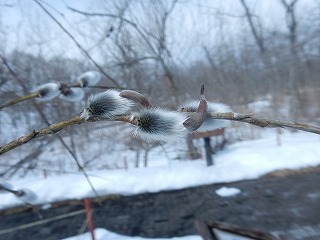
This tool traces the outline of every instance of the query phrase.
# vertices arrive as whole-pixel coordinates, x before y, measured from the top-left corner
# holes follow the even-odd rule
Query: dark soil
[[[111,231],[126,235],[146,237],[150,238],[157,237],[171,237],[197,234],[194,224],[196,218],[233,224],[241,227],[259,230],[271,233],[280,238],[291,240],[301,239],[308,240],[320,240],[320,172],[316,170],[293,174],[278,174],[256,180],[244,181],[233,183],[211,185],[174,191],[138,195],[129,197],[117,197],[105,198],[100,205],[93,201],[95,227],[105,228]],[[85,213],[75,216],[0,235],[0,239],[10,240],[43,239],[60,239],[77,235],[85,219]],[[37,213],[31,209],[0,212],[0,231],[6,229],[40,220],[39,213],[46,219],[85,208],[82,201],[69,201],[57,204],[46,210],[41,210]],[[220,197],[214,192],[223,186],[234,187],[241,189],[241,193],[231,197]]]

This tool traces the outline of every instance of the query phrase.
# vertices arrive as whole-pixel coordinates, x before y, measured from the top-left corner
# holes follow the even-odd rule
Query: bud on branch
[[[89,98],[88,102],[89,106],[82,112],[81,116],[86,120],[91,118],[108,119],[112,118],[116,116],[126,114],[130,110],[133,105],[134,107],[134,102],[120,96],[118,91],[113,90],[107,90],[107,91],[93,95]]]
[[[52,125],[39,131],[34,130],[30,133],[0,147],[0,155],[28,142],[34,139],[44,136],[56,133],[67,127],[78,124],[82,124],[86,122],[91,122],[107,120],[108,121],[120,121],[129,123],[138,126],[133,134],[146,140],[165,141],[169,138],[173,138],[185,136],[190,131],[197,131],[210,130],[226,126],[226,120],[243,122],[255,125],[261,127],[272,127],[291,128],[313,133],[320,134],[320,127],[310,125],[301,123],[280,121],[260,118],[256,118],[251,114],[246,114],[234,113],[230,111],[230,107],[224,104],[207,102],[204,96],[204,88],[202,85],[201,92],[200,101],[187,103],[182,106],[181,111],[170,111],[152,107],[149,101],[142,95],[132,91],[122,92],[122,94],[114,90],[110,90],[91,96],[89,99],[87,108],[83,110],[81,114],[69,120]],[[137,113],[129,114],[128,113],[134,105],[134,101],[146,107]]]

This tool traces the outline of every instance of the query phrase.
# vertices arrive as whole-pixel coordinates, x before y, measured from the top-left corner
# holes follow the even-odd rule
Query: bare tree
[[[147,63],[150,60],[154,61],[155,65],[159,64],[161,67],[163,72],[162,83],[164,80],[167,84],[170,94],[168,95],[171,99],[171,106],[175,106],[178,102],[178,91],[174,77],[173,67],[174,63],[171,52],[168,47],[167,38],[167,28],[168,20],[177,5],[177,0],[165,2],[163,1],[147,2],[142,1],[138,3],[140,7],[147,15],[153,17],[143,21],[149,21],[149,24],[145,25],[140,16],[138,17],[134,15],[134,11],[128,11],[129,6],[127,2],[124,2],[124,6],[119,8],[119,14],[103,13],[92,13],[82,11],[69,7],[70,10],[89,17],[101,17],[110,18],[118,21],[118,25],[115,31],[114,43],[120,53],[118,66],[133,67],[137,66],[141,62]],[[134,30],[134,32],[130,32],[129,29]],[[126,13],[129,17],[124,17]]]

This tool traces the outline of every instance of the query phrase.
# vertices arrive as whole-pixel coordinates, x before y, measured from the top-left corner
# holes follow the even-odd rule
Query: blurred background
[[[156,1],[132,0],[110,1],[97,0],[93,1],[59,0],[54,1],[0,0],[0,53],[14,71],[14,76],[1,61],[0,70],[0,103],[31,92],[38,85],[49,82],[73,83],[82,72],[93,70],[101,72],[102,79],[99,85],[137,90],[147,96],[154,105],[174,110],[185,101],[198,99],[201,84],[205,83],[207,100],[228,104],[236,112],[246,113],[252,112],[261,117],[320,124],[320,2],[311,0],[222,0],[216,1],[194,0],[174,0]],[[76,155],[86,170],[146,166],[149,152],[160,144],[142,142],[132,137],[133,127],[122,123],[102,122],[68,128],[60,134]],[[40,129],[50,124],[71,118],[80,112],[86,105],[88,95],[104,90],[86,88],[86,97],[80,102],[67,102],[57,98],[48,102],[26,101],[0,111],[0,146],[35,129]],[[77,170],[77,166],[56,137],[46,137],[1,156],[7,160],[0,164],[0,176],[10,177],[16,174],[20,176],[33,172],[46,174]],[[242,124],[233,124],[226,133],[227,142],[258,137],[259,129]],[[190,140],[179,143],[174,150],[160,145],[160,151],[169,159],[190,159],[191,146]],[[191,145],[197,145],[197,139]]]

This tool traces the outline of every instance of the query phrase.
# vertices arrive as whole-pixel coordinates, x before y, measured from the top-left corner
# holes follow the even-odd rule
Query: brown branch
[[[284,121],[276,120],[261,118],[256,118],[251,114],[243,114],[230,112],[228,113],[209,113],[209,117],[216,119],[222,119],[247,123],[261,127],[268,127],[273,128],[277,127],[284,128],[290,128],[317,134],[320,134],[320,127],[309,125],[304,123],[292,122],[288,122]]]
[[[68,120],[57,123],[43,129],[39,131],[34,130],[30,133],[24,136],[22,136],[16,140],[14,140],[9,143],[2,146],[0,146],[0,155],[1,155],[13,149],[29,142],[30,141],[44,136],[51,135],[55,134],[68,127],[74,125],[78,125],[82,124],[86,122],[84,119],[79,116],[74,117]],[[103,119],[93,118],[86,121],[93,122],[107,120],[127,122],[131,122],[130,117],[132,117],[128,115],[125,115],[121,116],[117,116],[111,119]]]
[[[32,98],[32,103],[42,118],[46,123],[49,127],[37,133],[33,130],[29,135],[19,138],[18,141],[13,141],[8,144],[8,146],[5,144],[3,149],[0,145],[0,155],[6,152],[26,143],[35,138],[50,134],[53,134],[58,132],[64,128],[68,126],[73,125],[77,123],[80,124],[80,119],[75,118],[50,126],[49,122],[47,118],[44,113],[35,101]],[[84,175],[91,188],[97,197],[99,196],[92,183],[88,175],[85,170],[81,165],[77,157],[76,156],[67,145],[61,136],[57,135],[56,136],[63,145],[74,159],[79,169]],[[18,81],[19,85],[23,88],[24,92],[28,92],[23,82],[13,69],[10,66],[4,57],[0,54],[0,58],[8,69],[12,76]]]
[[[262,118],[256,118],[251,114],[245,114],[230,112],[226,113],[208,113],[208,116],[215,119],[219,119],[242,122],[250,124],[261,127],[271,127],[290,128],[312,133],[319,134],[320,136],[320,127],[310,125],[302,123],[292,122],[288,122],[277,120],[268,119]],[[87,122],[79,116],[77,116],[69,120],[64,121],[54,124],[39,131],[34,130],[30,133],[0,147],[0,155],[1,155],[34,139],[53,134],[57,133],[67,127],[74,125],[79,125]],[[86,121],[88,122],[105,121],[118,121],[130,123],[135,125],[136,123],[132,120],[131,115],[121,115],[115,117],[111,119],[91,118]]]
[[[35,98],[39,97],[39,95],[36,91],[36,93],[31,93],[28,95],[20,97],[13,99],[6,103],[2,105],[0,105],[0,110],[6,107],[8,107],[18,103],[24,101]]]
[[[32,132],[25,136],[23,136],[9,143],[2,146],[0,146],[0,155],[17,147],[29,142],[31,140],[44,136],[54,134],[69,126],[77,124],[80,124],[85,121],[79,117],[75,117],[67,121],[59,122],[61,123],[54,124],[39,131],[38,132],[34,130]]]

